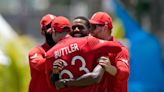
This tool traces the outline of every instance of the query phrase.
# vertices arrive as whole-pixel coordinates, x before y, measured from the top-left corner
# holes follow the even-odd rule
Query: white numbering
[[[81,60],[79,61],[83,64],[81,65],[83,66],[79,67],[79,71],[85,71],[86,73],[90,73],[89,72],[88,68],[86,68],[86,63],[83,57],[79,56],[76,56],[72,58],[71,65],[75,65],[76,64],[76,60]],[[65,70],[62,70],[59,77],[60,77],[61,79],[63,74],[67,74],[70,78],[74,78],[73,74],[68,70],[64,69]],[[64,66],[68,66],[67,62],[65,60],[64,62]]]
[[[71,80],[73,78],[73,74],[68,70],[64,69],[65,70],[62,70],[59,76],[60,80],[61,79],[63,74],[67,74],[70,78]]]
[[[73,57],[71,64],[71,65],[75,65],[75,61],[78,59],[81,61],[82,65],[79,69],[79,71],[86,71],[84,72],[89,73],[89,71],[86,67],[86,63],[83,57],[79,56],[74,56],[76,57]]]

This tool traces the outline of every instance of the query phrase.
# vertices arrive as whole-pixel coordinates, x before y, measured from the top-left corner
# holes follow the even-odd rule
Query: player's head
[[[90,27],[90,23],[88,19],[87,18],[82,16],[79,16],[77,17],[73,20],[72,27],[71,35],[74,37],[81,37],[88,36]]]
[[[57,42],[61,39],[63,38],[70,33],[71,29],[71,25],[69,20],[65,17],[61,16],[57,16],[59,17],[55,18],[55,21],[54,19],[51,25],[52,31],[52,36],[54,41]]]
[[[41,33],[43,35],[45,35],[45,33],[51,32],[51,26],[52,20],[53,20],[57,17],[55,15],[51,14],[46,14],[45,17],[44,15],[40,21]]]
[[[57,17],[51,14],[46,14],[45,17],[44,15],[40,21],[41,33],[41,34],[45,36],[47,44],[50,46],[53,46],[55,43],[52,38],[51,27],[51,25],[52,21]]]
[[[113,27],[112,22],[112,18],[109,16],[110,15],[105,12],[97,12],[95,13],[94,13],[92,17],[91,17],[89,21],[90,21],[91,25],[91,32],[93,36],[103,39],[104,35],[109,35],[110,36],[111,35],[111,31]]]

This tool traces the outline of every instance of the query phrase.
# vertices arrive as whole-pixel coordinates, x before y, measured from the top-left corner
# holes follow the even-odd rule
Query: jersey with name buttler
[[[60,78],[63,79],[77,78],[83,75],[84,74],[91,72],[97,64],[95,56],[96,57],[97,57],[102,54],[106,54],[109,52],[116,52],[120,50],[118,44],[112,42],[100,40],[91,36],[87,36],[89,37],[80,38],[76,38],[68,37],[64,39],[59,42],[53,47],[48,51],[46,56],[47,60],[46,64],[47,70],[47,78],[49,78],[52,68],[53,63],[56,59],[60,59],[64,60],[64,67],[60,74]],[[94,92],[92,91],[97,91],[97,85],[90,85],[92,86],[80,87],[67,87],[59,90],[59,92],[69,92],[73,90],[74,92],[81,91],[79,92],[85,91]],[[50,81],[48,81],[50,85],[54,87],[55,86],[51,85]]]

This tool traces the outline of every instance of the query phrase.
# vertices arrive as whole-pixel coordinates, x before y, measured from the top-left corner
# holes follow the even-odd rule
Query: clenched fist
[[[64,61],[62,59],[58,59],[54,61],[53,64],[53,73],[56,74],[60,73],[63,68],[64,68]]]

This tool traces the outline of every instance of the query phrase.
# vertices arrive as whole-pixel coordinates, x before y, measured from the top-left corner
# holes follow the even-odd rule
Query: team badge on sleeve
[[[38,54],[36,53],[30,57],[30,59],[34,59],[37,58]]]
[[[120,60],[123,62],[128,63],[128,60],[122,59]]]

